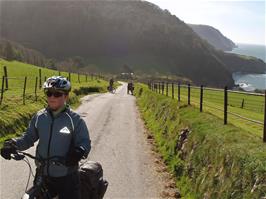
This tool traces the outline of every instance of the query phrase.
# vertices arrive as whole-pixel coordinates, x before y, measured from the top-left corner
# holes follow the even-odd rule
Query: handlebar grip
[[[12,156],[12,159],[17,160],[21,160],[25,158],[25,155],[16,153],[17,154],[12,154],[11,158]]]

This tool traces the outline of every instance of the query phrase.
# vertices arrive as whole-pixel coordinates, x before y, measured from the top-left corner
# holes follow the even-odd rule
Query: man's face
[[[45,92],[45,93],[47,97],[47,99],[48,105],[51,109],[56,111],[57,110],[63,106],[64,106],[65,103],[68,98],[68,95],[62,92],[53,90],[49,90]]]

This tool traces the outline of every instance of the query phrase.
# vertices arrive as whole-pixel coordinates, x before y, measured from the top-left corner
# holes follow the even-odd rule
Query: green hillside
[[[183,21],[176,16],[147,1],[136,0],[132,1],[110,0],[88,1],[1,1],[2,13],[0,24],[2,28],[2,36],[6,39],[20,44],[27,48],[39,51],[46,57],[57,61],[55,67],[59,68],[71,64],[78,57],[80,70],[91,71],[100,71],[113,74],[124,72],[126,67],[138,75],[165,75],[178,76],[192,80],[197,85],[203,84],[208,86],[223,87],[234,87],[234,82],[232,76],[232,72],[264,73],[266,66],[261,60],[246,60],[234,54],[230,54],[215,50],[212,46],[202,39]]]

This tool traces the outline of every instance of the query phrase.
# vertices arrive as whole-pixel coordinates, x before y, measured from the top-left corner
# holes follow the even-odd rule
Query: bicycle
[[[18,152],[14,154],[12,154],[11,158],[18,161],[19,160],[23,160],[26,162],[29,167],[30,171],[24,195],[23,194],[22,199],[51,199],[56,198],[53,194],[48,191],[48,186],[47,184],[48,180],[46,176],[45,178],[44,172],[44,168],[47,161],[48,161],[52,164],[60,165],[64,165],[64,158],[63,158],[59,156],[54,156],[46,159],[38,158],[28,153],[20,151],[16,151]],[[27,157],[28,157],[35,160],[40,166],[36,169],[36,172],[35,177],[33,173],[31,166]],[[34,179],[33,186],[32,187],[28,189],[29,180],[31,175],[35,178]]]
[[[49,180],[44,174],[44,170],[46,162],[48,161],[52,164],[59,165],[65,165],[65,157],[56,156],[50,157],[45,159],[36,157],[28,153],[16,150],[18,151],[10,157],[15,160],[24,160],[29,167],[30,171],[26,187],[25,192],[21,199],[57,199],[55,194],[49,192],[48,188],[48,184]],[[79,165],[79,172],[81,183],[81,198],[84,199],[102,199],[106,191],[108,186],[108,182],[103,178],[103,172],[102,167],[99,162],[88,161],[87,164]],[[27,157],[34,159],[40,166],[36,170],[36,175],[34,176],[32,170],[31,166]],[[35,178],[34,179],[32,187],[28,189],[29,180],[31,175]]]

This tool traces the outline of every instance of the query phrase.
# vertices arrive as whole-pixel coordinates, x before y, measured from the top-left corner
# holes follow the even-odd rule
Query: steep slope
[[[193,30],[195,32],[203,39],[205,40],[217,49],[225,51],[230,51],[237,46],[236,45],[232,40],[231,40],[226,37],[218,30],[213,27],[206,25],[200,25],[188,24]]]
[[[32,49],[26,48],[23,46],[15,42],[10,41],[3,38],[0,38],[0,58],[2,58],[8,60],[16,60],[24,62],[35,65],[42,66],[48,66],[49,68],[49,62],[42,53]]]
[[[213,47],[203,40],[189,27],[175,16],[153,4],[143,1],[115,1],[5,1],[1,1],[2,14],[0,19],[1,35],[24,45],[42,52],[45,56],[59,60],[64,60],[70,57],[78,56],[83,57],[87,65],[96,66],[105,72],[117,73],[122,72],[126,66],[130,67],[135,74],[150,74],[154,75],[167,74],[182,76],[191,79],[194,83],[222,87],[225,85],[232,86],[233,82],[230,72],[221,59],[224,56],[219,56],[221,52],[216,51]]]

